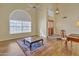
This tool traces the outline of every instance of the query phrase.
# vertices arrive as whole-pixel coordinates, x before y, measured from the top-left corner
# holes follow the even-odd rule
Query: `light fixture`
[[[79,21],[77,21],[76,24],[77,27],[79,27]]]
[[[59,12],[58,3],[56,3],[56,7],[55,14],[58,15],[60,11]]]
[[[55,12],[58,16],[59,13],[59,9],[57,8]]]
[[[33,8],[36,8],[36,6],[33,6]]]

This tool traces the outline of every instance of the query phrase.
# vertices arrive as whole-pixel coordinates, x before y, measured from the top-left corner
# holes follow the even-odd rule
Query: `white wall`
[[[38,8],[38,33],[39,31],[38,35],[46,37],[47,35],[47,4],[41,4],[41,7]]]
[[[12,39],[23,37],[29,36],[32,35],[42,35],[43,34],[45,36],[49,35],[47,33],[47,23],[48,17],[47,12],[48,8],[52,8],[52,4],[40,4],[40,7],[35,9],[33,9],[31,5],[31,7],[28,6],[28,4],[23,4],[25,3],[21,4],[0,4],[0,28],[1,26],[0,31],[0,41]],[[27,33],[15,34],[11,34],[13,35],[9,34],[9,16],[12,11],[17,10],[15,9],[20,9],[26,11],[31,15],[32,21],[32,32],[31,33]],[[50,18],[52,18],[51,16]]]
[[[6,4],[0,4],[0,41],[12,39],[21,37],[25,37],[31,35],[37,35],[37,25],[36,22],[37,24],[36,14],[35,10],[34,10],[31,8],[27,6],[29,5],[25,4],[8,4],[4,3]],[[30,33],[26,33],[16,34],[12,34],[14,35],[9,34],[9,17],[10,13],[14,10],[15,10],[18,9],[24,10],[30,14],[32,18],[32,32]]]
[[[52,11],[50,16],[49,13],[47,17],[48,19],[46,20],[53,20],[54,21],[52,25],[53,26],[53,30],[52,30],[54,34],[56,33],[55,30],[56,30],[55,26],[56,28],[55,23],[56,23],[55,16],[55,12],[56,4],[55,3],[52,3],[48,4],[48,9],[50,9]],[[47,32],[47,34],[48,34],[48,33]]]
[[[79,4],[75,3],[77,4],[72,3],[68,4],[67,3],[65,4],[59,4],[58,7],[60,11],[60,14],[57,16],[56,21],[56,30],[59,34],[60,30],[64,29],[68,35],[69,34],[72,33],[79,34],[79,27],[76,26],[76,22],[79,21]],[[67,18],[65,19],[62,18],[65,16],[67,16]]]
[[[54,13],[54,4],[49,3],[51,4],[44,3],[39,5],[41,5],[40,9],[39,7],[38,10],[38,25],[39,23],[38,28],[39,32],[38,35],[46,37],[48,36],[48,23],[47,25],[49,18],[51,20],[55,20],[54,17],[53,13],[51,16],[48,16],[48,9],[51,9]]]
[[[75,3],[77,4],[66,4],[62,3],[64,4],[58,4],[58,7],[60,11],[60,14],[55,17],[56,16],[52,17],[49,17],[47,14],[48,7],[49,8],[53,8],[55,12],[55,10],[56,6],[53,4],[41,4],[39,8],[36,9],[38,10],[35,10],[30,7],[26,4],[0,4],[0,41],[5,40],[14,39],[15,38],[27,36],[32,35],[41,35],[42,32],[44,36],[47,36],[48,35],[47,30],[47,20],[49,19],[53,19],[55,23],[55,27],[54,25],[55,31],[57,33],[61,32],[59,31],[63,29],[67,31],[66,32],[67,34],[74,33],[78,33],[79,35],[79,27],[76,26],[76,22],[79,21],[79,15],[78,17],[79,13],[79,6],[78,8],[79,4]],[[13,10],[17,10],[15,9],[21,9],[27,11],[29,11],[27,12],[31,15],[32,19],[32,32],[30,33],[26,33],[18,34],[10,35],[9,32],[9,15]],[[67,16],[67,18],[65,19],[62,18],[65,16]]]

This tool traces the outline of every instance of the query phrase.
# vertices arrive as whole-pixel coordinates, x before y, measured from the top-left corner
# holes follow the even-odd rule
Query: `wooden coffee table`
[[[24,40],[24,44],[26,44],[26,46],[28,42],[28,46],[30,48],[30,52],[32,48],[32,44],[36,43],[41,42],[42,46],[43,44],[43,39],[42,38],[38,38],[28,37],[29,38],[24,38],[23,42]]]

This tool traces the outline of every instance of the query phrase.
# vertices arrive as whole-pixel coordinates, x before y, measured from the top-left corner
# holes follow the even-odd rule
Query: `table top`
[[[79,34],[71,34],[67,36],[67,40],[70,41],[78,42],[79,44]]]
[[[37,41],[42,39],[44,38],[32,37],[27,37],[29,38],[24,38],[25,40],[31,43],[32,42]]]
[[[79,38],[79,34],[71,34],[67,37],[78,38]]]

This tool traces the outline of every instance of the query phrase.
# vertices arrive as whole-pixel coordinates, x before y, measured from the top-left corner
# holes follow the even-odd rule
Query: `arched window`
[[[22,10],[15,10],[10,14],[9,21],[10,34],[21,33],[27,32],[31,32],[31,17],[26,11]]]

